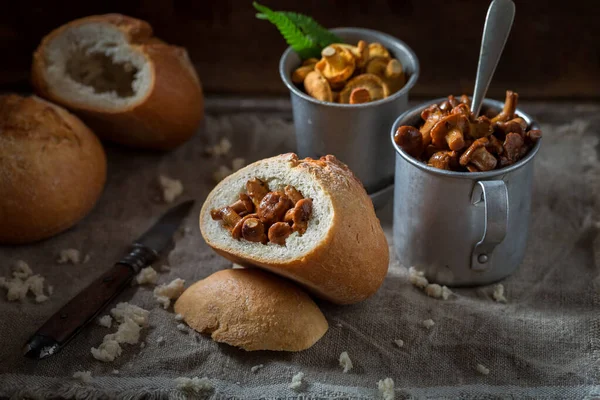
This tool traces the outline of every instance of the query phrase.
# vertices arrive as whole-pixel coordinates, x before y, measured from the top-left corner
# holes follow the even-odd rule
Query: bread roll
[[[26,243],[46,238],[68,229],[89,213],[101,194],[106,178],[106,159],[104,151],[98,139],[79,119],[60,107],[33,96],[2,95],[0,99],[0,243]]]
[[[370,199],[359,181],[347,167],[332,156],[326,156],[318,160],[309,159],[299,160],[295,154],[285,154],[256,162],[234,173],[219,183],[208,196],[203,206],[200,217],[200,228],[205,241],[218,253],[239,265],[260,267],[298,282],[320,297],[339,304],[347,304],[359,302],[374,294],[382,284],[388,270],[389,256],[388,244]],[[209,211],[233,204],[244,190],[246,182],[255,177],[267,182],[271,190],[282,190],[287,185],[291,185],[301,192],[305,198],[313,198],[313,209],[306,232],[301,236],[296,231],[286,239],[285,246],[270,242],[266,244],[234,239],[221,222],[212,219]]]
[[[321,338],[328,329],[328,323],[318,307],[306,293],[292,283],[265,272],[254,269],[229,269],[217,272],[189,287],[179,298],[174,306],[175,312],[182,315],[188,325],[199,332],[210,333],[213,340],[229,344],[250,351],[258,350],[299,351],[309,348]]]
[[[34,54],[32,73],[32,82],[38,94],[74,111],[102,138],[133,147],[156,149],[170,149],[189,139],[197,129],[203,116],[203,96],[200,82],[184,48],[169,45],[152,36],[152,28],[147,22],[117,14],[108,14],[78,19],[58,28],[45,37]]]

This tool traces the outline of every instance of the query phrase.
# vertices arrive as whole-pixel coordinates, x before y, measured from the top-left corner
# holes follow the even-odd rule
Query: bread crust
[[[318,307],[308,295],[295,285],[274,275],[255,269],[230,269],[217,272],[191,286],[179,297],[174,307],[176,313],[181,314],[188,325],[197,331],[211,334],[213,340],[236,346],[248,351],[261,350],[290,351],[300,351],[309,348],[323,336],[328,329],[328,323]]]
[[[34,96],[0,95],[0,194],[0,243],[12,244],[33,242],[52,236],[69,228],[90,212],[100,195],[106,180],[106,158],[102,145],[94,134],[79,119],[62,108]]]
[[[281,262],[272,262],[259,257],[251,258],[241,252],[222,247],[218,244],[211,241],[202,222],[219,223],[203,217],[205,213],[210,213],[211,201],[213,194],[227,184],[227,178],[215,187],[205,202],[200,215],[200,229],[206,241],[217,253],[238,264],[245,266],[256,266],[286,277],[300,283],[317,296],[338,304],[352,304],[363,300],[374,294],[382,284],[387,273],[389,261],[389,250],[387,241],[370,199],[361,183],[347,167],[333,156],[329,155],[317,160],[309,159],[299,160],[295,154],[289,153],[255,163],[246,168],[251,168],[270,160],[275,160],[288,164],[290,168],[300,168],[306,170],[320,185],[331,199],[333,207],[333,219],[326,236],[314,249],[302,257]]]
[[[32,76],[32,84],[39,95],[64,106],[78,114],[101,138],[132,147],[162,150],[172,149],[189,139],[197,130],[204,114],[204,99],[200,81],[185,49],[181,47],[169,45],[152,36],[152,28],[147,22],[118,14],[107,14],[87,17],[75,20],[56,29],[43,38],[33,57]],[[71,27],[90,23],[99,23],[110,24],[118,28],[125,36],[132,49],[143,54],[151,67],[151,87],[145,97],[135,104],[116,110],[102,110],[71,102],[52,91],[46,79],[45,71],[47,67],[45,48],[55,38]]]

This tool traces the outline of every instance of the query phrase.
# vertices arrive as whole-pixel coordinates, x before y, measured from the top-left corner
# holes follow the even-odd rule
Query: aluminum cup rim
[[[523,167],[533,159],[539,150],[543,138],[537,141],[536,145],[529,151],[527,155],[516,163],[507,167],[483,172],[471,172],[449,171],[429,166],[423,162],[412,157],[396,144],[394,140],[394,134],[397,128],[401,126],[401,122],[417,110],[421,111],[433,104],[439,104],[448,98],[442,97],[421,104],[405,111],[397,118],[392,126],[391,133],[391,142],[398,155],[414,166],[424,171],[441,176],[452,178],[479,180],[502,176],[519,169]],[[529,129],[539,129],[538,123],[528,114],[517,107],[516,113],[527,121]],[[483,106],[489,106],[500,109],[503,108],[504,103],[500,101],[486,98],[483,102]]]
[[[312,103],[324,106],[335,108],[360,109],[374,107],[391,102],[407,94],[415,86],[420,74],[420,67],[418,59],[413,50],[403,41],[389,34],[370,29],[349,27],[337,27],[329,30],[335,33],[363,33],[370,34],[386,38],[389,42],[395,42],[408,56],[411,61],[414,70],[409,79],[403,87],[392,95],[380,100],[359,104],[343,104],[318,100],[301,91],[291,80],[291,78],[285,70],[285,61],[294,50],[290,46],[285,50],[280,59],[279,66],[280,77],[289,90],[294,94]]]

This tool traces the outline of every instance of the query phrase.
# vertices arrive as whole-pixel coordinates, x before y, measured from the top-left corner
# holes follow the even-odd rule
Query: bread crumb
[[[506,297],[504,295],[504,287],[502,284],[499,284],[495,285],[494,290],[492,295],[494,300],[498,302],[506,303],[507,301]]]
[[[66,264],[64,263],[79,264],[80,262],[80,254],[79,250],[74,249],[70,248],[71,249],[65,249],[60,251],[56,260],[57,264]]]
[[[435,323],[432,319],[428,319],[423,321],[422,320],[422,324],[425,328],[429,329],[432,328],[435,324]]]
[[[244,158],[234,158],[232,161],[232,168],[233,172],[237,171],[242,168],[246,165],[246,162]]]
[[[119,370],[115,369],[112,371],[112,374],[118,375],[120,372]]]
[[[33,275],[33,272],[29,266],[25,261],[21,260],[17,260],[14,265],[13,277],[17,279],[26,279],[32,275]]]
[[[96,323],[101,326],[108,328],[111,328],[112,324],[112,317],[109,315],[104,315],[96,320]]]
[[[228,154],[232,147],[231,142],[226,138],[221,138],[221,140],[216,144],[212,146],[208,146],[205,150],[207,154],[214,157],[218,157],[223,156]]]
[[[6,296],[8,301],[15,301],[17,300],[22,301],[26,298],[29,288],[21,279],[16,278],[11,280],[6,280],[5,278],[0,282],[1,286],[7,290]]]
[[[130,319],[138,325],[141,326],[148,326],[148,319],[149,311],[135,305],[123,302],[117,304],[117,306],[110,311],[111,315],[119,322],[123,322],[127,319]]]
[[[46,301],[50,298],[48,296],[44,295],[37,295],[35,298],[35,302],[37,303],[41,303]]]
[[[91,255],[89,253],[85,255],[83,260],[82,262],[83,264],[87,264],[90,260],[91,259]]]
[[[428,284],[425,288],[425,292],[429,297],[440,298],[441,298],[442,294],[442,288],[440,285],[436,284]]]
[[[91,348],[92,356],[96,359],[100,361],[107,362],[111,362],[115,360],[122,352],[122,348],[116,340],[110,339],[108,340],[105,338],[98,348]]]
[[[160,344],[164,342],[164,338],[163,336],[159,336],[156,340],[157,344]]]
[[[251,371],[252,373],[256,373],[265,366],[262,364],[258,364],[260,365],[256,365],[252,367],[251,366]]]
[[[51,285],[50,284],[47,288],[47,292],[49,296],[53,295],[54,291],[54,287]]]
[[[186,325],[182,323],[181,323],[176,326],[177,329],[183,332],[187,332],[188,330]]]
[[[289,384],[289,388],[295,390],[300,390],[303,384],[304,373],[300,372],[299,372],[293,376],[292,379],[291,383]]]
[[[82,382],[85,383],[91,383],[92,381],[91,371],[77,371],[73,374],[73,378],[78,379]]]
[[[152,285],[156,284],[158,277],[158,275],[156,271],[151,267],[146,267],[141,270],[138,274],[135,279],[138,285],[152,284]]]
[[[438,284],[432,283],[434,284],[429,284],[425,287],[425,291],[427,295],[434,298],[446,300],[451,296],[453,292],[448,288],[445,286],[441,286]]]
[[[122,354],[121,344],[125,343],[130,344],[136,344],[139,342],[140,332],[143,326],[148,326],[148,317],[149,311],[128,303],[120,303],[109,312],[120,323],[116,332],[105,335],[103,341],[98,348],[91,348],[91,352],[94,358],[100,361],[106,362],[110,362]]]
[[[195,393],[199,393],[209,391],[213,389],[213,386],[210,381],[206,377],[201,378],[195,377],[193,378],[181,377],[174,379],[178,389],[186,391],[192,391]]]
[[[232,169],[227,166],[223,165],[220,165],[217,170],[213,173],[213,177],[214,181],[218,183],[219,182],[221,181],[226,177],[232,174],[233,173]]]
[[[442,299],[444,300],[448,300],[448,298],[454,293],[446,286],[442,286]]]
[[[46,279],[38,274],[28,277],[26,281],[25,280],[25,285],[27,285],[29,289],[34,296],[40,296],[44,295],[43,290],[43,285],[45,280]]]
[[[160,285],[154,289],[154,297],[156,301],[162,305],[164,309],[169,308],[171,301],[178,298],[182,294],[185,289],[184,285],[185,281],[179,278],[177,278],[167,284]]]
[[[483,375],[489,375],[490,371],[488,368],[481,364],[477,364],[476,368],[477,372],[478,372]]]
[[[0,288],[6,289],[7,291],[6,297],[8,301],[23,301],[27,296],[28,291],[32,293],[36,302],[41,303],[47,301],[49,298],[44,293],[43,289],[45,278],[39,275],[40,274],[33,275],[33,272],[27,263],[19,259],[16,263],[12,274],[14,278],[9,280],[4,277],[0,277]]]
[[[404,341],[400,339],[396,339],[395,341],[394,339],[394,344],[395,342],[396,346],[400,348],[404,346]]]
[[[393,400],[395,396],[394,387],[394,381],[390,378],[385,378],[384,380],[380,380],[377,385],[379,391],[381,395],[384,400]]]
[[[163,175],[159,175],[158,180],[161,187],[162,188],[163,200],[166,203],[171,203],[178,197],[183,193],[184,188],[182,182],[179,180],[173,179],[167,176]]]
[[[339,359],[339,363],[342,368],[344,373],[348,373],[353,367],[352,361],[349,357],[348,353],[345,351],[340,354]]]
[[[424,272],[418,270],[414,267],[410,267],[409,270],[409,279],[412,285],[419,288],[424,289],[429,284],[428,280],[424,277]]]
[[[184,319],[183,315],[179,314],[176,314],[174,318],[175,318],[176,321],[182,321]]]
[[[163,265],[160,267],[160,271],[163,272],[169,272],[171,269],[171,267],[167,265]]]
[[[340,328],[343,327],[342,323],[337,323],[336,326]]]
[[[141,349],[145,348],[146,344],[143,340],[140,344],[140,348],[143,348]]]
[[[228,176],[242,168],[246,165],[245,159],[241,158],[234,158],[231,163],[231,168],[227,165],[220,165],[217,169],[213,174],[214,181],[218,183]]]

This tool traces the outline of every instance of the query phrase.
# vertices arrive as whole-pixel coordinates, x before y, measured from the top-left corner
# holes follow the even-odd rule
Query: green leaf
[[[334,43],[343,43],[343,40],[336,35],[320,25],[313,19],[311,17],[293,12],[283,12],[294,24],[302,30],[302,32],[310,37],[322,48]]]
[[[266,19],[275,25],[286,41],[299,55],[303,59],[314,57],[320,57],[320,53],[323,48],[333,43],[342,43],[341,39],[321,26],[311,18],[305,15],[292,12],[276,12],[265,6],[253,2],[254,8],[260,12],[255,15],[259,19]]]

